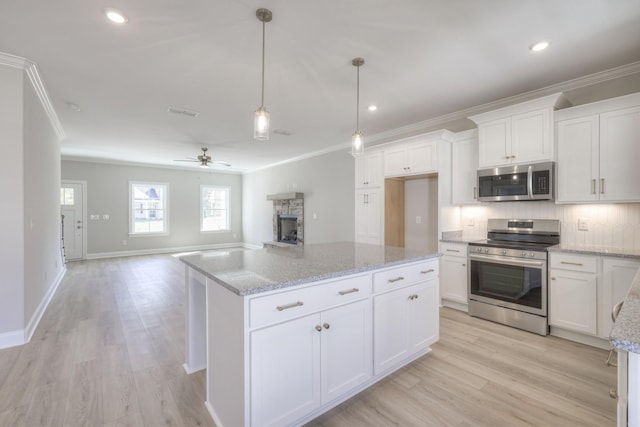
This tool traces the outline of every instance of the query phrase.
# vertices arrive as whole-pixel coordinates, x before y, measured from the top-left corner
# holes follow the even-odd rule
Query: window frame
[[[200,233],[205,234],[231,232],[230,215],[230,211],[231,187],[227,186],[211,184],[200,184],[199,201],[199,213],[200,229]],[[226,216],[226,224],[227,228],[216,230],[203,230],[204,216],[204,201],[203,194],[205,189],[225,190],[226,198],[225,202],[226,206],[225,212]]]
[[[165,236],[169,235],[169,183],[163,182],[137,181],[129,181],[129,195],[128,199],[129,209],[128,215],[129,231],[129,236],[133,237],[148,236]],[[135,215],[134,198],[134,186],[146,186],[163,187],[164,197],[162,198],[163,222],[163,231],[159,232],[135,232]]]

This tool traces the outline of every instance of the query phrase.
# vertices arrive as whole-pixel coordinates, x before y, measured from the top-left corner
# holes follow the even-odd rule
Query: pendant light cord
[[[262,24],[263,22],[262,37],[262,82],[261,103],[261,108],[264,108],[264,91],[265,83],[264,85],[265,79],[265,23],[263,19]]]
[[[357,87],[356,106],[356,132],[360,133],[359,132],[359,72],[360,66],[357,66]]]

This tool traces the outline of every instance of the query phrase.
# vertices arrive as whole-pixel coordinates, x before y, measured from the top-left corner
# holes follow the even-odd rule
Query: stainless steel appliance
[[[547,248],[560,242],[560,220],[550,220],[488,219],[487,240],[469,243],[468,248],[468,309],[470,315],[501,323],[543,335],[548,335],[547,308]]]
[[[478,180],[478,200],[485,201],[543,200],[553,200],[553,187],[554,165],[553,161],[526,165],[516,165],[504,167],[478,170],[477,174]]]

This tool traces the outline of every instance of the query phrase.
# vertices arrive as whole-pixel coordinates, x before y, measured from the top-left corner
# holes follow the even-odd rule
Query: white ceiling
[[[366,63],[361,69],[361,130],[371,139],[391,130],[640,60],[640,0],[326,0],[321,2],[306,0],[135,0],[55,0],[0,0],[0,51],[35,61],[66,135],[61,145],[63,156],[195,167],[172,160],[200,154],[200,146],[208,146],[214,158],[232,163],[234,171],[250,170],[310,153],[343,146],[346,151],[355,126],[355,94],[356,72],[350,60],[362,56]],[[261,25],[254,13],[261,6],[273,11],[273,19],[266,27],[266,72],[265,107],[271,112],[271,141],[252,140],[253,113],[260,104]],[[102,12],[105,7],[119,8],[130,20],[120,27],[107,21]],[[166,113],[169,105],[200,111],[196,118]],[[533,54],[527,47],[540,39],[552,40],[550,49]],[[374,102],[379,110],[370,114],[365,107]],[[82,111],[71,111],[67,103],[76,103]],[[292,135],[278,134],[272,130],[284,130]]]

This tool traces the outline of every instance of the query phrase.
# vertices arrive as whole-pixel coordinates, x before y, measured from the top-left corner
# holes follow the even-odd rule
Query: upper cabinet
[[[554,109],[570,105],[562,93],[552,95],[469,117],[478,125],[479,150],[478,165],[481,168],[554,160],[553,127],[553,117]]]
[[[477,203],[477,180],[478,158],[478,143],[477,130],[472,130],[456,134],[456,140],[452,145],[452,172],[451,176],[452,182],[452,204],[456,205],[471,204]]]
[[[640,202],[640,169],[637,164],[640,157],[640,93],[638,93],[556,112],[557,166],[557,203],[603,202]]]
[[[436,172],[437,168],[436,164],[437,158],[437,141],[422,142],[402,144],[389,148],[384,151],[384,177],[404,176],[422,174]]]
[[[380,187],[383,181],[382,158],[382,152],[371,152],[355,159],[355,187],[356,189]]]

